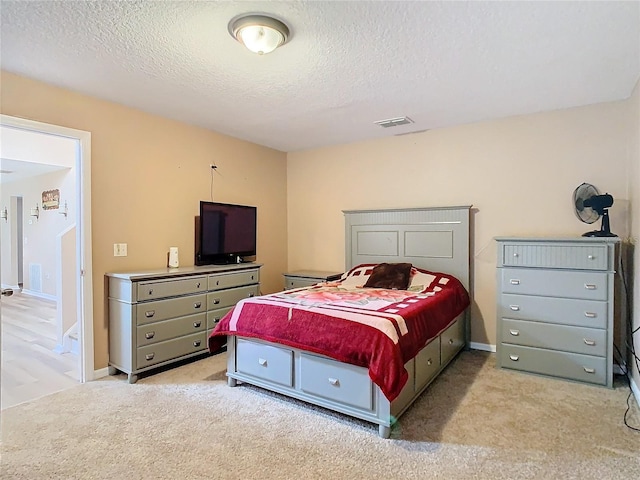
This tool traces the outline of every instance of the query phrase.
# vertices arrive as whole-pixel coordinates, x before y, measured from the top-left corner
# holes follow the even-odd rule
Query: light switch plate
[[[115,243],[114,246],[114,256],[127,256],[127,244],[125,243]]]

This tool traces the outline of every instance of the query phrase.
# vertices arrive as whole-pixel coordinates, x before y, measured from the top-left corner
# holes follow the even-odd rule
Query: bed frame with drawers
[[[399,396],[390,402],[370,379],[366,368],[339,362],[330,358],[277,344],[238,336],[229,336],[227,343],[228,348],[227,373],[229,386],[236,386],[238,381],[254,385],[341,413],[378,424],[380,437],[389,438],[392,425],[469,341],[468,309],[448,328],[428,344],[405,366],[409,374],[409,380]],[[409,262],[418,267],[454,275],[464,284],[473,299],[470,283],[470,206],[381,210],[344,211],[346,230],[346,270],[359,264],[388,262]]]

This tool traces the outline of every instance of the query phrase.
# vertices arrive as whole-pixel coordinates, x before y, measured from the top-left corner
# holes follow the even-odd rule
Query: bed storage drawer
[[[136,310],[136,317],[137,325],[139,325],[202,312],[206,312],[206,297],[203,293],[202,295],[191,295],[183,297],[155,301],[138,304],[135,306]]]
[[[415,391],[418,392],[432,379],[439,370],[441,365],[440,358],[441,345],[440,344],[440,337],[437,337],[421,350],[415,358]]]
[[[568,325],[582,326],[592,328],[607,328],[607,303],[602,301],[596,301],[565,298],[542,297],[526,295],[502,294],[499,298],[498,313],[499,317],[529,320]]]
[[[249,298],[258,295],[259,291],[259,285],[251,285],[247,286],[211,292],[207,294],[207,303],[208,309],[216,309],[234,305],[239,301],[245,298]]]
[[[184,295],[194,293],[205,292],[207,289],[207,281],[206,276],[196,276],[183,279],[157,280],[159,281],[139,282],[137,285],[137,292],[136,301],[142,301],[151,300],[161,298]]]
[[[139,368],[142,368],[196,352],[205,350],[207,347],[206,336],[206,332],[201,332],[195,334],[181,337],[138,348],[137,351],[137,364]]]
[[[238,372],[290,387],[293,386],[293,352],[287,349],[247,340],[239,338],[237,341],[236,362]]]
[[[442,365],[447,364],[464,345],[464,323],[462,318],[458,318],[455,322],[446,329],[441,335],[441,347],[440,364]]]
[[[205,313],[193,315],[138,326],[136,334],[138,347],[148,345],[188,334],[204,331],[206,327],[206,322]]]
[[[535,322],[515,320],[506,318],[502,322],[502,342],[520,345],[551,349],[604,357],[606,353],[606,330]]]
[[[606,300],[608,293],[607,275],[599,272],[570,271],[533,269],[517,269],[505,268],[501,270],[502,278],[503,293],[524,294],[555,297],[564,297],[591,300]]]
[[[340,364],[330,359],[313,355],[301,354],[300,359],[301,376],[300,383],[300,388],[304,392],[319,396],[345,404],[368,410],[373,410],[373,383],[370,379],[366,368],[345,364]]]
[[[251,284],[257,284],[259,281],[259,269],[251,270],[233,273],[212,275],[208,276],[208,290],[216,290]]]
[[[607,385],[607,358],[530,347],[502,344],[500,352],[502,367],[576,380],[601,385]]]

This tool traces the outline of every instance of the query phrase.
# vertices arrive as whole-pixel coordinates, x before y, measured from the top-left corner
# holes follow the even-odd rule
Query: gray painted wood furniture
[[[245,382],[358,418],[378,424],[380,437],[389,438],[391,426],[468,342],[468,311],[459,316],[452,325],[423,348],[420,353],[405,365],[410,378],[398,398],[390,402],[369,378],[368,369],[347,364],[319,355],[273,343],[236,336],[228,337],[228,358],[227,373],[229,386],[235,386],[238,381]],[[451,274],[457,277],[471,294],[469,269],[470,221],[470,206],[454,207],[383,210],[345,211],[346,237],[346,268],[367,263],[396,262],[409,262],[418,267]]]
[[[250,263],[237,265],[184,267],[142,272],[108,273],[109,362],[109,374],[113,375],[120,371],[127,373],[129,383],[135,383],[140,373],[181,360],[206,353],[208,349],[207,341],[208,335],[222,316],[228,312],[240,299],[259,295],[259,265]]]
[[[342,274],[342,272],[334,272],[311,270],[297,270],[295,271],[284,273],[284,281],[285,289],[292,289],[305,287],[330,280],[337,280]]]
[[[517,370],[610,387],[613,383],[614,285],[618,238],[597,238],[593,237],[548,239],[540,238],[517,238],[501,237],[496,239],[498,247],[497,276],[497,366]]]

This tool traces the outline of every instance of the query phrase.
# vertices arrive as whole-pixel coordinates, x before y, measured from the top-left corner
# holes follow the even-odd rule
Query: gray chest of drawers
[[[585,238],[563,239],[509,238],[496,238],[498,246],[497,277],[498,292],[497,305],[497,367],[512,369],[611,387],[613,380],[614,277],[619,240],[615,238]]]
[[[139,373],[207,352],[207,338],[217,323],[239,300],[259,294],[259,265],[253,264],[187,267],[146,272],[107,273],[109,296],[108,300],[109,338],[109,373],[113,375],[119,371],[127,373],[129,383],[136,383]]]

